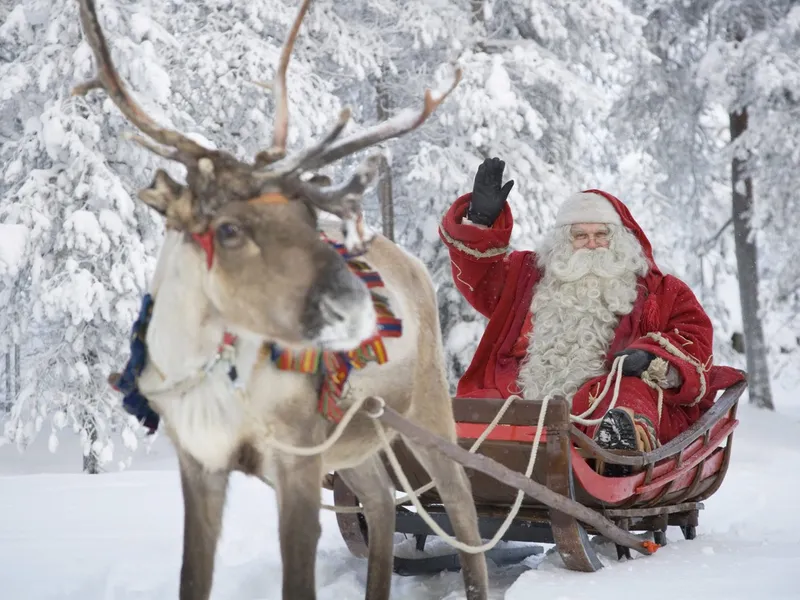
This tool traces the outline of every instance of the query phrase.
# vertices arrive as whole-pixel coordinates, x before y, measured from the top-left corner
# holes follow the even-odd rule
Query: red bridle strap
[[[289,202],[288,198],[282,194],[277,192],[269,192],[253,198],[248,201],[249,203],[266,204],[285,204]]]
[[[213,263],[214,253],[214,234],[213,230],[209,229],[204,232],[191,234],[192,239],[203,249],[206,255],[207,263],[207,268],[210,269]],[[283,204],[289,202],[288,198],[281,194],[276,192],[271,192],[260,195],[247,201],[251,203],[268,204]]]
[[[209,229],[202,233],[195,233],[191,234],[192,239],[203,249],[206,254],[207,264],[207,268],[210,269],[213,263],[214,253],[214,233],[212,229]]]

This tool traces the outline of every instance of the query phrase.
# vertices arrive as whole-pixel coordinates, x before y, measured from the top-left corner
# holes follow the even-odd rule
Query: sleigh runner
[[[747,384],[742,380],[725,389],[713,406],[687,431],[661,447],[647,453],[605,450],[570,423],[568,403],[561,399],[549,401],[540,442],[544,451],[538,458],[531,478],[566,501],[571,500],[609,521],[619,532],[651,532],[654,544],[643,549],[646,554],[666,544],[668,526],[679,526],[686,540],[694,539],[703,503],[719,489],[724,480],[731,457],[733,432],[737,426],[736,409]],[[542,406],[542,402],[516,400],[475,452],[483,458],[485,473],[468,464],[468,450],[496,416],[504,401],[496,399],[454,398],[453,405],[459,439],[458,447],[419,430],[415,443],[426,442],[465,465],[470,479],[483,539],[492,538],[505,519],[520,487],[504,483],[497,476],[502,469],[522,474],[528,457]],[[606,532],[562,511],[560,501],[543,502],[527,496],[501,540],[554,544],[568,570],[591,572],[603,567],[588,537]],[[395,556],[394,572],[409,575],[459,569],[458,554],[410,558]],[[354,513],[338,513],[339,529],[352,555],[366,557],[369,533],[362,515]],[[397,506],[395,532],[415,536],[417,551],[422,551],[433,530],[406,504]],[[417,490],[431,481],[426,472],[402,444],[395,444],[395,451],[406,477]],[[453,532],[435,488],[420,495],[421,502],[434,520],[449,534]],[[496,562],[514,562],[543,551],[539,545],[490,550],[486,556]],[[334,472],[332,485],[336,507],[356,507],[359,500]],[[598,474],[598,462],[632,466],[635,472],[625,477],[606,477]],[[619,558],[630,557],[631,542],[616,545]],[[398,490],[402,488],[390,465],[386,465]],[[396,418],[394,426],[414,427]]]

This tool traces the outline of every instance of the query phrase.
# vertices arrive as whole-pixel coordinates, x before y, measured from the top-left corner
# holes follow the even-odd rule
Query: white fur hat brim
[[[611,202],[601,195],[589,192],[581,192],[569,197],[561,206],[556,217],[556,226],[570,225],[578,223],[601,223],[621,225],[621,219]]]

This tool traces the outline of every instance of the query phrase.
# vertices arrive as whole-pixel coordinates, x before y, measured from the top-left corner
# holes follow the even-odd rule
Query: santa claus
[[[711,406],[718,391],[742,379],[740,371],[712,365],[712,324],[690,288],[676,277],[662,274],[654,261],[650,243],[621,200],[595,188],[571,196],[562,204],[553,227],[537,251],[510,251],[508,246],[514,220],[506,200],[514,181],[501,185],[505,162],[493,157],[478,167],[472,192],[457,199],[441,222],[440,235],[450,252],[454,280],[461,293],[489,322],[469,368],[458,383],[458,397],[507,397],[514,394],[533,399],[562,396],[570,401],[578,426],[605,448],[650,450],[683,432]],[[608,467],[607,475],[627,474],[626,469]]]

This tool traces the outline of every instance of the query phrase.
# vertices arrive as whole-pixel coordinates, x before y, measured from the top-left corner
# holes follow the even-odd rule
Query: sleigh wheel
[[[354,556],[365,559],[368,555],[368,530],[364,515],[360,513],[335,513],[340,531],[347,547]],[[360,507],[359,500],[336,472],[332,477],[334,502],[336,506],[347,507]]]

